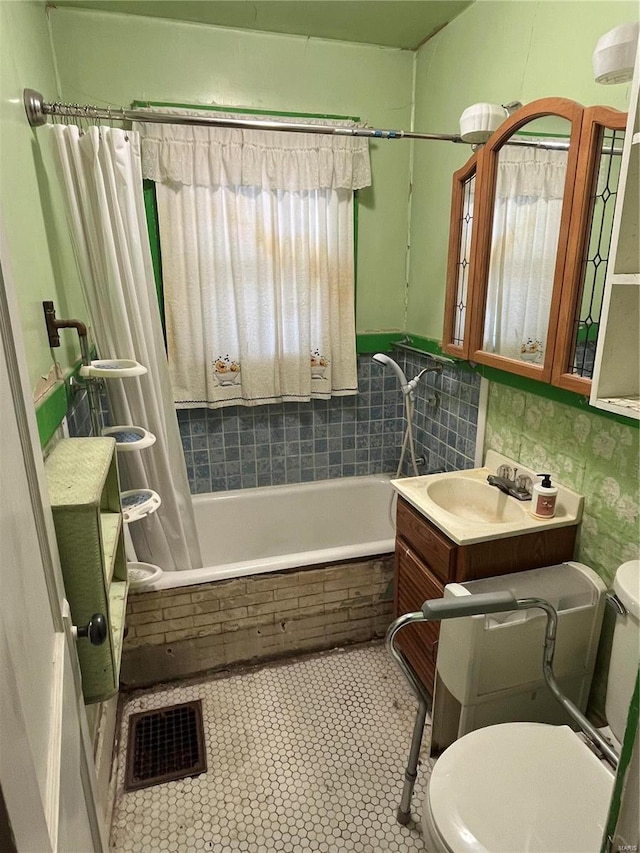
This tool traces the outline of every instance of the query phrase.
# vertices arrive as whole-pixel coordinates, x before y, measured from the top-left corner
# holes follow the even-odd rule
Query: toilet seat
[[[615,776],[584,744],[569,727],[532,723],[505,723],[473,731],[452,744],[437,761],[430,779],[423,811],[423,822],[431,842],[452,853],[572,853],[598,853],[603,838]]]

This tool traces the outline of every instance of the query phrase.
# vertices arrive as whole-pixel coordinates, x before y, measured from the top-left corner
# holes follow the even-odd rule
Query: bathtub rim
[[[232,563],[218,569],[214,567],[205,567],[193,570],[179,570],[163,573],[158,580],[146,586],[130,588],[129,596],[143,593],[212,583],[218,581],[230,580],[254,575],[328,567],[361,559],[377,559],[391,556],[395,548],[395,539],[367,543],[367,547],[351,546],[286,555],[280,558],[273,558],[262,561],[249,561],[245,563]],[[310,562],[316,554],[319,559]]]
[[[392,554],[395,548],[395,537],[336,547],[291,553],[262,559],[229,563],[222,566],[207,566],[197,569],[165,571],[156,581],[131,591],[132,594],[191,586],[267,573],[298,569],[303,569],[344,562],[366,557],[371,558]],[[370,483],[374,481],[389,484],[389,504],[394,500],[395,492],[390,485],[393,475],[387,472],[367,475],[303,482],[197,494],[192,496],[194,504],[220,500],[226,501],[246,498],[257,493],[309,490],[334,490],[337,484],[344,482],[346,487],[359,483]]]
[[[267,492],[271,493],[291,491],[329,490],[336,488],[336,484],[343,484],[342,488],[347,488],[353,484],[374,482],[385,483],[389,485],[390,494],[395,494],[395,490],[390,486],[391,480],[395,478],[395,473],[378,473],[365,475],[348,476],[281,484],[259,486],[192,494],[191,499],[194,504],[203,503],[209,500],[232,500]]]

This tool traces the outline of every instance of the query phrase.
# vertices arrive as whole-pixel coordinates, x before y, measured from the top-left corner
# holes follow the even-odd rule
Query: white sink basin
[[[537,470],[529,469],[489,449],[484,467],[392,480],[392,486],[410,504],[457,544],[464,545],[577,524],[582,520],[583,497],[555,481],[558,488],[555,517],[546,519],[537,518],[531,514],[532,503],[520,501],[486,482],[487,476],[496,474],[498,468],[503,465],[518,469],[518,474],[527,474],[535,483]]]
[[[440,479],[427,485],[426,493],[432,501],[446,511],[464,520],[494,524],[523,521],[523,507],[516,499],[505,494],[496,487],[484,482],[465,477]],[[531,506],[529,501],[524,506]]]

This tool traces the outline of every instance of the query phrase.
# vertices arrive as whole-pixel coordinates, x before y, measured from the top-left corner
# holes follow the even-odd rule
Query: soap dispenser
[[[555,515],[556,500],[558,491],[557,487],[551,484],[551,474],[537,474],[542,478],[542,483],[536,484],[533,487],[532,514],[537,517],[542,518],[551,518]]]

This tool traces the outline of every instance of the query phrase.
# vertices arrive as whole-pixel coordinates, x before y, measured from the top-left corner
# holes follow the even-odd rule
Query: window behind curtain
[[[179,407],[247,405],[357,393],[354,306],[354,189],[370,182],[367,140],[349,137],[147,124],[145,175],[156,181],[168,350],[175,400]]]

